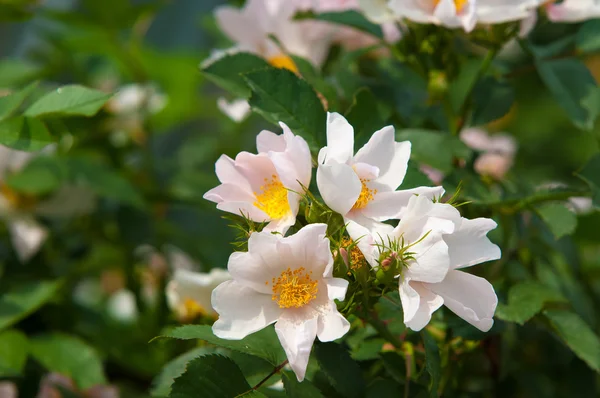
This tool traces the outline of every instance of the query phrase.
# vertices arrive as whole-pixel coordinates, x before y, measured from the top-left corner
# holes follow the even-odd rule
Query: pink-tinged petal
[[[326,305],[321,307],[319,313],[317,327],[317,335],[320,341],[325,342],[333,341],[342,337],[349,331],[350,323],[339,312],[334,302],[329,301]]]
[[[243,175],[250,185],[252,192],[261,192],[264,185],[272,180],[274,176],[279,177],[273,163],[267,154],[254,154],[246,152],[240,152],[236,157],[235,161],[236,169]]]
[[[228,263],[228,269],[231,275],[239,284],[250,288],[257,292],[268,295],[272,294],[272,279],[278,277],[284,269],[278,260],[272,255],[263,251],[258,252],[235,252],[230,255]],[[275,251],[275,245],[272,245],[270,250]]]
[[[485,279],[461,271],[453,270],[448,273],[443,282],[429,285],[428,287],[435,293],[443,297],[445,305],[456,314],[477,328],[485,332],[489,331],[493,324],[493,317],[498,301],[493,286]]]
[[[474,164],[474,168],[477,173],[481,175],[490,176],[498,180],[502,180],[513,164],[513,156],[495,153],[485,153],[478,157]]]
[[[351,167],[345,164],[332,163],[319,165],[317,172],[317,184],[320,194],[327,205],[333,210],[342,215],[347,214],[352,208],[358,199],[362,189],[362,185],[359,178]]]
[[[220,156],[215,165],[216,174],[218,178],[221,183],[228,183],[238,185],[242,188],[245,189],[251,190],[250,186],[243,175],[236,169],[234,160],[229,157],[225,155]]]
[[[443,298],[427,289],[427,285],[418,282],[410,281],[410,286],[420,295],[419,303],[419,307],[413,318],[409,321],[405,322],[407,327],[414,331],[419,331],[425,327],[430,322],[432,314],[444,304]]]
[[[273,220],[268,224],[264,227],[263,231],[270,232],[275,232],[284,235],[287,233],[288,229],[296,223],[296,218],[294,214],[291,213],[281,218]]]
[[[296,267],[303,267],[308,271],[312,271],[315,278],[330,277],[333,264],[333,260],[330,248],[330,241],[326,237],[327,224],[310,224],[302,228],[295,234],[280,240],[277,245],[277,250],[281,256],[281,251],[285,250],[285,261],[292,269]]]
[[[450,258],[450,268],[462,268],[488,261],[500,259],[501,255],[501,251],[499,247],[491,242],[486,235],[490,230],[494,229],[497,225],[493,220],[485,218],[479,218],[471,220],[462,218],[459,228],[451,234],[443,237],[448,246],[448,251]]]
[[[328,299],[332,300],[336,300],[344,301],[348,286],[349,282],[347,280],[340,278],[326,278],[325,281],[327,284]]]
[[[270,217],[265,213],[259,209],[250,202],[222,202],[217,204],[217,209],[246,217],[256,222],[265,222],[270,221]]]
[[[355,155],[354,160],[357,163],[363,163],[375,166],[380,170],[380,176],[389,170],[394,154],[394,145],[395,143],[394,130],[393,126],[386,126],[380,130],[376,131],[369,140]]]
[[[259,153],[266,153],[270,151],[281,152],[285,151],[286,147],[286,143],[285,139],[283,135],[279,135],[267,130],[262,130],[258,135],[256,140],[257,144],[257,149]]]
[[[299,136],[294,136],[286,125],[281,123],[284,133],[281,138],[285,140],[285,150],[278,152],[269,152],[269,156],[273,163],[284,185],[298,193],[304,192],[302,186],[308,188],[312,174],[312,160],[310,150],[305,140]]]
[[[248,335],[258,331],[277,321],[283,310],[272,300],[271,295],[259,293],[254,290],[235,281],[228,281],[223,283],[213,290],[211,299],[212,306],[219,315],[219,319],[214,324],[212,328],[214,334],[220,338],[232,340],[237,340],[242,339]]]
[[[332,160],[334,160],[339,163],[347,163],[352,158],[354,151],[354,129],[343,116],[338,113],[328,113],[327,124],[327,153],[325,161],[327,163]]]
[[[460,140],[472,149],[479,151],[487,151],[491,150],[492,142],[488,134],[483,130],[479,128],[469,128],[464,130],[460,134]]]
[[[389,192],[382,192],[377,194],[371,202],[362,210],[362,214],[377,221],[383,221],[391,219],[399,219],[407,208],[410,198],[417,195],[430,199],[442,197],[444,190],[442,187],[420,187],[413,189]]]
[[[301,311],[287,310],[282,315],[276,323],[275,328],[277,334],[288,359],[289,363],[297,378],[300,382],[304,379],[312,346],[317,334],[318,324],[317,317],[307,319],[303,317]]]
[[[377,182],[387,185],[392,190],[397,189],[402,183],[406,174],[411,151],[411,143],[407,141],[405,142],[394,143],[394,152],[393,157],[387,170],[381,174],[377,180]]]
[[[258,53],[260,43],[265,42],[265,34],[262,30],[250,16],[245,14],[244,10],[237,9],[233,7],[224,6],[218,7],[215,11],[215,18],[220,29],[233,41],[237,43],[245,49]]]
[[[11,241],[19,259],[23,263],[25,263],[31,259],[39,250],[45,241],[48,235],[48,230],[32,218],[28,217],[22,217],[9,220],[9,228],[11,235]]]
[[[251,191],[245,190],[239,185],[230,183],[226,183],[218,186],[210,190],[204,194],[203,198],[210,201],[217,203],[226,202],[252,202],[256,201],[256,197],[252,193]]]

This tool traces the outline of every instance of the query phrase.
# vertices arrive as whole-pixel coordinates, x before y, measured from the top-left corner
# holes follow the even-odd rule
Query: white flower
[[[247,100],[243,99],[239,99],[228,102],[225,98],[221,97],[217,99],[217,107],[226,115],[233,121],[238,123],[244,120],[249,114],[251,110],[250,106]]]
[[[127,289],[123,288],[110,295],[106,305],[107,311],[110,316],[116,320],[126,323],[135,321],[139,315],[139,313],[134,293]]]
[[[492,24],[508,22],[527,18],[531,10],[540,4],[543,0],[390,0],[388,6],[398,18],[404,18],[421,23],[430,23],[453,28],[461,27],[468,32],[474,29],[476,23]]]
[[[231,6],[224,6],[217,8],[215,14],[217,22],[220,28],[229,38],[235,42],[237,50],[251,52],[261,56],[276,67],[282,67],[297,72],[295,64],[287,54],[297,55],[307,59],[317,66],[321,65],[325,59],[330,43],[329,38],[324,34],[323,23],[312,21],[293,21],[292,19],[295,13],[300,10],[301,4],[293,1],[283,0],[248,0],[243,8],[239,9]],[[268,36],[273,35],[280,41],[282,48]]]
[[[114,114],[131,116],[132,113],[147,112],[154,114],[159,112],[166,106],[167,100],[166,96],[160,93],[155,87],[148,85],[146,86],[138,84],[130,84],[121,87],[114,96],[110,99],[106,105],[107,110]]]
[[[213,290],[220,284],[231,279],[230,273],[222,269],[214,268],[208,273],[195,272],[182,269],[176,269],[172,280],[167,284],[166,291],[167,302],[172,310],[175,311],[179,319],[184,320],[190,320],[200,315],[217,316],[211,305],[211,295]]]
[[[291,366],[300,382],[304,379],[310,353],[315,337],[324,342],[332,341],[341,337],[349,330],[349,322],[338,312],[334,299],[344,300],[348,284],[346,280],[332,277],[333,260],[329,241],[326,237],[327,224],[310,224],[291,236],[285,237],[264,232],[252,234],[249,239],[247,252],[237,252],[230,255],[228,267],[233,280],[224,283],[213,290],[212,303],[220,317],[213,326],[214,333],[220,338],[238,340],[275,322],[275,329]]]
[[[517,144],[514,138],[506,134],[495,134],[491,136],[481,129],[473,128],[461,131],[460,138],[467,146],[473,149],[482,152],[475,161],[474,167],[477,172],[482,175],[487,175],[499,180],[503,179],[512,166],[517,149]]]
[[[265,230],[284,233],[294,224],[303,190],[302,186],[308,187],[310,183],[312,163],[310,151],[306,142],[302,137],[294,135],[284,123],[280,123],[283,130],[282,136],[265,130],[257,136],[257,155],[246,152],[239,153],[234,160],[223,154],[216,163],[216,174],[222,184],[206,193],[203,198],[217,203],[217,209],[244,216],[256,222],[269,222]]]
[[[411,150],[410,142],[395,142],[394,127],[388,126],[374,133],[366,145],[354,155],[354,130],[344,117],[337,113],[329,113],[327,123],[327,146],[321,149],[318,159],[317,184],[322,198],[331,209],[339,213],[346,219],[351,219],[361,223],[365,218],[381,221],[397,217],[413,195],[440,196],[443,191],[441,187],[434,188],[422,187],[408,190],[396,191],[404,179]]]
[[[34,153],[20,151],[0,146],[0,219],[7,223],[13,245],[20,261],[24,263],[28,261],[38,252],[48,235],[47,229],[35,219],[35,215],[40,215],[48,217],[68,217],[89,212],[94,205],[94,199],[89,190],[73,186],[64,186],[47,199],[38,202],[37,198],[16,192],[3,182],[12,173],[18,172],[34,157],[54,152],[55,146],[48,146],[44,150]]]
[[[579,22],[600,17],[600,0],[565,0],[555,5],[556,1],[551,1],[546,5],[548,17],[551,21],[558,22]]]
[[[471,324],[484,331],[489,330],[493,323],[492,319],[497,303],[497,298],[491,284],[484,279],[458,270],[458,269],[500,258],[500,249],[489,241],[485,234],[496,226],[496,222],[483,218],[469,220],[461,217],[459,212],[451,205],[433,202],[422,196],[412,197],[406,210],[396,228],[386,224],[372,224],[369,229],[352,222],[348,226],[349,235],[355,240],[371,266],[380,267],[382,261],[403,258],[398,274],[399,278],[399,290],[403,308],[405,325],[417,332],[428,324],[434,311],[444,305]],[[410,251],[412,257],[401,257]]]

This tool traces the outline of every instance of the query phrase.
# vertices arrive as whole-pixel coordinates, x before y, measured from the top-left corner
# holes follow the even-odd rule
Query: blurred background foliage
[[[63,392],[65,397],[79,394],[95,385],[117,385],[123,397],[167,396],[174,377],[182,373],[189,358],[217,351],[231,357],[254,385],[273,369],[264,359],[192,341],[150,340],[178,322],[167,306],[165,294],[173,245],[189,254],[203,271],[225,266],[235,236],[226,219],[201,195],[218,183],[213,166],[219,155],[254,150],[256,134],[263,128],[278,130],[256,113],[236,124],[217,109],[216,99],[225,92],[200,73],[199,66],[214,48],[227,48],[230,43],[217,29],[211,11],[223,1],[0,0],[0,90],[22,94],[29,137],[23,148],[34,149],[55,140],[55,155],[37,158],[2,183],[5,188],[39,203],[65,185],[85,187],[94,193],[93,210],[74,217],[39,217],[50,233],[38,253],[23,264],[11,243],[9,223],[0,224],[0,378],[16,384],[22,397],[34,397],[49,371],[71,377],[79,392]],[[418,74],[406,63],[333,47],[322,72],[302,75],[327,98],[330,110],[344,113],[355,126],[360,122],[363,142],[371,132],[390,122],[400,129],[399,136],[413,139],[413,159],[406,187],[432,184],[416,165],[427,164],[445,172],[445,189],[452,193],[462,180],[462,198],[470,203],[460,208],[466,217],[491,216],[501,225],[490,237],[503,248],[503,259],[475,270],[492,281],[500,298],[497,323],[489,334],[482,334],[446,310],[437,312],[431,331],[441,347],[443,396],[562,397],[591,397],[599,395],[600,346],[597,335],[600,330],[600,212],[564,212],[565,198],[590,195],[588,185],[576,175],[599,150],[600,128],[594,122],[600,107],[593,102],[583,115],[556,100],[556,90],[577,90],[582,64],[596,79],[600,78],[600,21],[588,21],[582,25],[540,24],[528,39],[533,56],[514,44],[502,50],[490,75],[473,90],[471,122],[493,132],[507,132],[519,143],[513,168],[499,180],[473,172],[473,151],[464,148],[452,149],[441,135],[429,133],[459,128],[448,123],[438,96],[452,86],[462,86],[468,61],[480,59],[485,52],[479,47],[467,48],[448,63],[442,44],[452,42],[451,32],[435,27],[422,28],[425,36],[440,38],[431,51],[416,47],[414,52],[431,60],[433,66],[426,77]],[[425,395],[430,376],[421,367],[426,349],[417,334],[405,336],[407,348],[402,354],[387,349],[372,329],[357,327],[346,341],[352,358],[375,382],[352,392],[374,397],[398,396],[411,379],[410,396]],[[93,97],[89,110],[31,110],[30,105],[57,87],[75,84],[111,94],[135,84],[138,99]],[[309,367],[313,382],[325,396],[350,396],[326,375],[329,346],[324,345]],[[405,333],[397,307],[382,299],[380,315],[399,336]],[[554,67],[561,70],[562,88],[547,84]],[[125,291],[134,294],[133,310],[117,300]],[[540,191],[559,201],[535,200]],[[599,169],[582,174],[598,182]],[[419,374],[406,368],[419,365]],[[263,389],[271,397],[281,393]],[[464,40],[454,48],[469,47]],[[31,120],[42,120],[46,130]]]

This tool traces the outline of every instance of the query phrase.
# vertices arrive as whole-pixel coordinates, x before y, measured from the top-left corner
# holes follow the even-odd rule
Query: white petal
[[[367,18],[373,22],[380,24],[386,22],[393,21],[394,16],[390,9],[388,8],[387,4],[388,0],[358,0],[359,5],[365,14]]]
[[[285,147],[283,151],[275,151],[269,152],[269,156],[272,161],[283,184],[288,188],[293,190],[298,193],[303,193],[302,185],[308,189],[312,174],[312,160],[310,150],[307,143],[302,137],[294,135],[284,123],[279,123],[285,132],[281,137],[284,141]]]
[[[327,205],[333,210],[342,215],[347,214],[352,208],[356,202],[362,189],[362,185],[359,178],[351,167],[345,164],[332,163],[319,165],[317,172],[317,184],[320,194]]]
[[[296,267],[303,267],[308,271],[313,271],[315,277],[319,278],[324,277],[331,277],[333,264],[333,260],[330,248],[330,241],[326,237],[327,224],[316,223],[307,225],[301,229],[295,234],[277,241],[277,250],[281,256],[285,258],[284,262],[293,269]],[[282,255],[282,250],[285,250],[286,255]]]
[[[490,230],[494,229],[497,225],[493,220],[485,218],[479,218],[472,220],[462,218],[460,226],[454,233],[444,236],[444,239],[448,245],[448,251],[450,258],[450,268],[462,268],[488,261],[501,258],[501,251],[499,247],[491,242],[486,235]]]
[[[430,322],[432,314],[444,304],[444,299],[440,296],[427,289],[427,284],[411,281],[410,285],[419,295],[419,306],[413,318],[408,321],[405,320],[406,325],[413,331],[419,331],[425,327]]]
[[[228,281],[223,283],[213,290],[212,297],[212,306],[219,315],[219,319],[214,324],[212,328],[215,335],[220,338],[234,340],[241,339],[277,321],[282,312],[278,305],[272,300],[271,295],[259,293],[252,289],[242,285],[234,281]]]
[[[330,160],[334,160],[340,163],[347,163],[352,158],[354,151],[354,129],[343,116],[338,113],[328,113],[327,124],[327,158],[325,161],[327,164]]]
[[[403,212],[406,211],[410,198],[416,195],[424,196],[429,199],[438,198],[442,196],[444,192],[443,187],[421,187],[413,189],[389,192],[385,192],[377,193],[372,201],[362,210],[362,214],[377,221],[383,221],[391,219],[397,219],[401,218]]]
[[[380,175],[377,181],[390,187],[390,189],[395,190],[401,185],[406,174],[411,151],[411,143],[407,141],[405,142],[394,143],[394,154],[387,171]]]
[[[210,201],[217,203],[226,202],[252,202],[256,201],[256,197],[248,190],[243,189],[240,185],[236,184],[228,183],[224,183],[210,190],[204,194],[203,198]]]
[[[233,7],[225,6],[217,8],[214,13],[219,28],[233,41],[237,43],[246,49],[259,53],[259,45],[265,41],[265,33],[251,17],[250,13]]]
[[[405,277],[399,277],[399,293],[402,305],[404,316],[404,323],[407,324],[415,317],[420,307],[420,296],[416,290],[410,285],[410,279]]]
[[[270,221],[270,217],[265,213],[259,209],[250,202],[233,201],[231,202],[223,202],[217,204],[217,209],[246,217],[256,222],[265,222]]]
[[[285,139],[283,135],[279,135],[267,130],[262,130],[258,135],[256,139],[257,145],[257,149],[259,153],[266,153],[270,151],[281,152],[285,151],[286,147]]]
[[[342,337],[349,331],[350,324],[339,312],[334,302],[328,301],[327,306],[321,307],[318,319],[317,335],[320,341],[325,342],[333,341]]]
[[[48,235],[48,230],[32,218],[28,217],[20,217],[9,220],[9,229],[11,233],[11,239],[20,261],[24,263],[28,261],[38,252]]]
[[[394,130],[393,126],[386,126],[373,134],[369,140],[356,154],[354,158],[355,162],[359,162],[369,164],[378,167],[382,174],[388,171],[392,160],[394,156],[395,144]]]
[[[251,190],[249,185],[244,176],[236,169],[234,160],[229,157],[225,155],[220,156],[215,165],[216,174],[218,178],[221,183],[228,183],[240,185],[244,189]]]
[[[228,117],[235,122],[239,123],[245,119],[250,114],[251,108],[247,100],[243,99],[239,99],[228,102],[225,98],[221,97],[217,99],[217,107]]]
[[[461,271],[453,270],[448,273],[443,282],[429,285],[428,287],[435,293],[443,297],[445,305],[456,314],[474,326],[486,333],[493,325],[493,317],[497,304],[497,298],[493,286],[485,279]]]
[[[288,359],[290,366],[300,382],[304,379],[312,346],[317,334],[317,318],[305,319],[296,315],[294,311],[285,311],[276,323],[275,328],[280,341]]]
[[[348,286],[349,282],[347,280],[340,278],[327,278],[326,281],[327,285],[328,297],[331,300],[336,300],[344,301]]]
[[[273,278],[279,277],[282,271],[288,268],[276,248],[278,238],[271,242],[268,238],[269,235],[275,237],[267,232],[262,232],[258,233],[253,233],[250,238],[253,242],[255,248],[246,252],[235,252],[230,255],[228,262],[228,269],[232,276],[238,283],[251,288],[264,294],[272,294],[272,288],[271,283]],[[261,249],[255,249],[258,245]]]

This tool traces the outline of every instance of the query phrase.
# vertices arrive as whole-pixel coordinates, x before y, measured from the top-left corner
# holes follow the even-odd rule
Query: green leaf
[[[406,129],[408,130],[401,130],[396,133],[396,139],[399,141],[409,140],[412,145],[412,157],[418,161],[429,165],[447,174],[453,170],[453,160],[455,157],[460,158],[468,158],[471,154],[471,150],[458,138],[445,133],[428,130]]]
[[[28,353],[28,341],[26,336],[21,332],[17,330],[8,330],[0,333],[0,377],[8,377],[20,375],[25,365]]]
[[[249,98],[251,93],[250,89],[247,84],[242,75],[243,74],[268,67],[269,65],[264,59],[249,53],[236,53],[231,55],[227,55],[211,63],[202,70],[203,74],[214,83],[238,97],[245,98]]]
[[[18,116],[4,120],[0,122],[0,144],[8,147],[14,149],[26,151],[37,151],[56,141],[50,134],[45,125],[39,120],[34,118]]]
[[[381,39],[383,39],[383,32],[381,26],[371,22],[361,13],[355,10],[346,10],[348,11],[336,12],[331,12],[315,14],[312,12],[298,13],[295,19],[313,19],[347,26],[361,31]]]
[[[498,81],[492,78],[486,78],[478,83],[475,88],[473,94],[473,112],[471,124],[476,126],[483,125],[501,118],[509,112],[514,102],[515,96],[514,88],[508,83]]]
[[[557,240],[566,235],[569,235],[574,233],[577,226],[577,215],[562,204],[556,203],[548,203],[537,208],[536,211],[550,229]]]
[[[53,191],[61,185],[66,175],[66,171],[60,159],[55,157],[40,156],[31,160],[25,167],[17,173],[9,175],[5,181],[6,185],[18,192],[33,195],[42,195]]]
[[[37,77],[40,71],[38,67],[24,60],[18,59],[5,58],[5,59],[0,60],[0,87],[6,88],[9,87],[16,87],[22,84],[29,83]]]
[[[194,358],[212,354],[216,351],[214,347],[198,347],[177,357],[165,365],[160,374],[152,382],[151,396],[156,397],[164,397],[169,395],[174,379],[180,376],[185,372],[187,364]]]
[[[600,51],[600,20],[596,19],[592,19],[594,20],[589,20],[584,23],[579,30],[576,37],[576,45],[578,50],[584,53],[591,53]]]
[[[286,357],[273,328],[269,327],[248,336],[241,340],[226,340],[218,338],[214,335],[210,326],[206,325],[185,325],[172,330],[162,337],[167,337],[186,340],[195,339],[199,339],[218,346],[234,350],[259,357],[276,366],[285,361]]]
[[[284,122],[294,133],[306,139],[311,146],[320,147],[325,142],[326,115],[321,102],[313,88],[306,82],[288,70],[272,68],[262,70],[243,75],[253,91],[249,102],[252,108],[272,123]]]
[[[265,395],[253,390],[244,377],[239,367],[230,359],[226,357],[218,355],[209,355],[197,358],[188,363],[185,373],[176,379],[172,386],[170,398],[190,398],[202,396],[204,398],[260,397]]]
[[[101,109],[111,96],[111,95],[97,90],[77,85],[67,85],[59,88],[45,95],[32,104],[24,113],[27,116],[33,116],[37,117],[50,115],[55,116],[85,116],[90,117],[94,115]]]
[[[382,352],[380,355],[385,369],[393,379],[402,384],[410,382],[407,378],[406,360],[400,356],[397,352]]]
[[[4,329],[14,324],[32,313],[53,297],[59,286],[59,282],[38,281],[16,286],[4,293],[0,294],[0,330]]]
[[[442,369],[439,348],[437,343],[430,333],[425,330],[423,330],[421,334],[424,341],[426,361],[425,366],[431,377],[430,389],[430,397],[439,397],[438,391],[442,375]]]
[[[361,88],[355,93],[353,101],[345,116],[349,123],[354,127],[355,143],[357,149],[367,142],[374,132],[379,130],[384,127],[389,116],[389,112],[384,112],[380,107],[376,98],[368,88]]]
[[[590,159],[582,169],[576,175],[587,183],[590,187],[592,191],[592,195],[593,203],[596,208],[600,208],[600,154],[596,154]]]
[[[106,384],[106,380],[102,366],[102,362],[95,349],[83,341],[76,337],[64,334],[54,333],[33,338],[30,340],[31,356],[49,371],[61,373],[73,379],[79,388],[86,389],[98,384]]]
[[[39,82],[33,82],[21,90],[6,96],[0,98],[0,121],[4,120],[12,115],[21,105],[24,101],[34,90],[37,86]]]
[[[287,397],[292,398],[318,398],[323,397],[323,394],[309,381],[305,379],[303,382],[298,382],[296,377],[293,373],[289,372],[284,372],[282,375],[282,379]]]
[[[566,310],[554,309],[547,309],[542,313],[550,322],[558,336],[566,343],[573,352],[593,369],[597,372],[600,372],[600,341],[598,337],[587,324],[575,313]]]
[[[341,345],[334,343],[323,343],[315,345],[315,355],[322,371],[326,373],[335,389],[344,397],[363,397],[366,390],[366,385],[359,365],[353,360],[345,349]]]
[[[453,109],[458,114],[467,100],[469,95],[472,91],[478,79],[480,71],[483,65],[483,59],[472,59],[462,65],[459,75],[449,84],[448,91],[449,98]]]
[[[600,91],[595,80],[588,69],[582,62],[575,59],[557,59],[553,60],[536,60],[537,69],[541,78],[560,106],[564,109],[571,120],[579,129],[591,130],[600,111]]]
[[[496,311],[496,317],[505,321],[515,322],[522,325],[541,311],[547,303],[556,302],[565,302],[566,300],[560,293],[547,286],[541,284],[537,282],[528,281],[512,286],[508,295],[508,305],[499,304]]]
[[[70,158],[67,160],[68,168],[72,178],[78,183],[89,186],[91,190],[101,196],[119,201],[138,207],[144,207],[144,201],[141,195],[130,182],[115,171],[101,164],[86,158]]]

